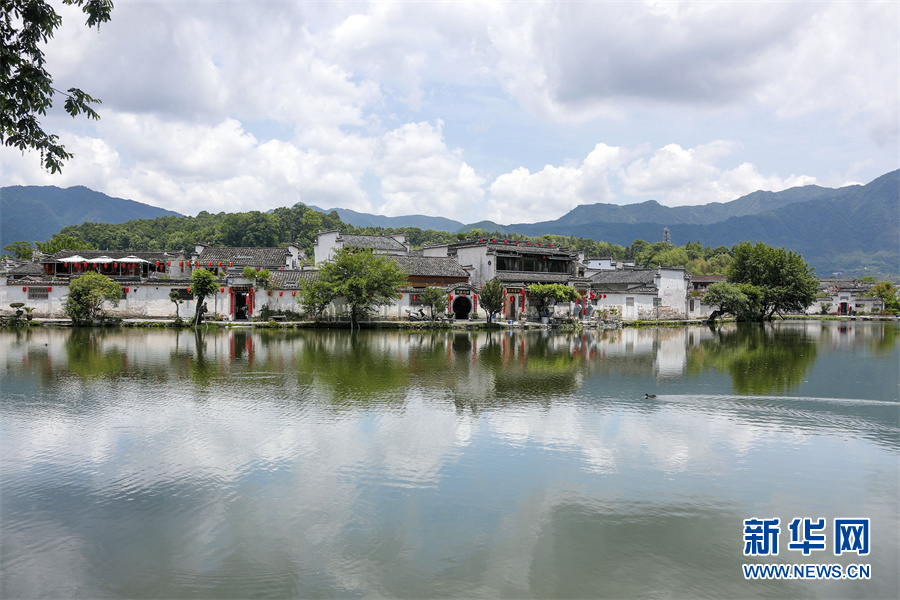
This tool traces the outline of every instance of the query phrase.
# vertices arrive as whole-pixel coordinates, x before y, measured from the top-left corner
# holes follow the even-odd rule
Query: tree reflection
[[[688,349],[687,372],[695,376],[709,369],[727,372],[731,377],[735,393],[761,395],[786,392],[799,385],[816,361],[817,353],[815,341],[803,329],[781,328],[770,324],[740,323],[733,328],[717,330],[714,338],[701,341],[699,347]]]

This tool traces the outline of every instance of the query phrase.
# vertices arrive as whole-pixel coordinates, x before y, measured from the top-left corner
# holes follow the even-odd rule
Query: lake
[[[900,328],[897,323],[798,322],[572,333],[520,331],[458,332],[216,330],[200,331],[41,328],[0,332],[0,493],[0,596],[6,598],[234,598],[387,597],[420,598],[898,597],[900,486]],[[746,579],[744,565],[811,565],[869,574],[868,579]],[[764,552],[751,519],[766,523]],[[818,539],[808,554],[789,546]],[[869,524],[851,535],[844,521]]]

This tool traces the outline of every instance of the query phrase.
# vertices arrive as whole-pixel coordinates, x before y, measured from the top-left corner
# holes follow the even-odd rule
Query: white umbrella
[[[103,256],[87,260],[86,262],[98,264],[105,263],[111,263],[115,261],[112,258],[107,256]]]
[[[59,258],[60,262],[70,263],[71,262],[85,262],[85,259],[79,255],[74,255],[72,256],[71,256],[60,259]]]
[[[123,263],[148,263],[149,261],[133,256],[127,256],[117,261]]]

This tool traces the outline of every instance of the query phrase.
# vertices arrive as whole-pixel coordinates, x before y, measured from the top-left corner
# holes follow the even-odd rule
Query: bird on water
[[[658,396],[645,393],[645,399],[654,399]]]

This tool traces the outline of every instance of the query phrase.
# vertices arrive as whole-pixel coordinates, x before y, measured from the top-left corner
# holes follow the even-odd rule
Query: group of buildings
[[[230,321],[251,319],[267,306],[269,312],[302,311],[297,301],[302,282],[316,279],[319,266],[343,248],[368,249],[396,261],[409,275],[393,304],[381,308],[378,319],[399,320],[422,307],[421,292],[428,286],[441,286],[448,295],[448,312],[458,320],[486,316],[478,301],[479,289],[494,277],[504,286],[504,305],[499,317],[505,320],[538,319],[536,304],[527,293],[529,284],[567,284],[579,293],[581,300],[553,307],[553,316],[597,317],[610,314],[625,320],[705,319],[715,309],[701,303],[706,286],[725,278],[718,276],[691,276],[681,267],[640,268],[631,261],[616,261],[610,258],[587,258],[575,251],[549,243],[487,238],[475,238],[412,250],[403,235],[353,235],[333,230],[319,232],[311,261],[297,245],[278,248],[213,247],[199,242],[190,254],[181,251],[133,252],[67,250],[39,257],[38,261],[6,265],[0,273],[0,307],[23,301],[37,317],[64,317],[64,303],[70,281],[89,271],[99,272],[119,282],[125,295],[117,307],[107,307],[109,315],[126,318],[171,318],[193,314],[195,305],[190,289],[192,271],[201,267],[215,273],[219,282],[218,293],[206,299],[208,314]],[[809,310],[819,312],[821,302],[830,302],[836,311],[867,310],[879,300],[865,297],[844,281],[824,284],[831,295]],[[270,271],[270,284],[264,288],[245,276],[245,267]],[[347,305],[338,297],[326,311],[328,318],[339,319],[347,316]],[[177,290],[178,306],[170,297],[171,290]]]

